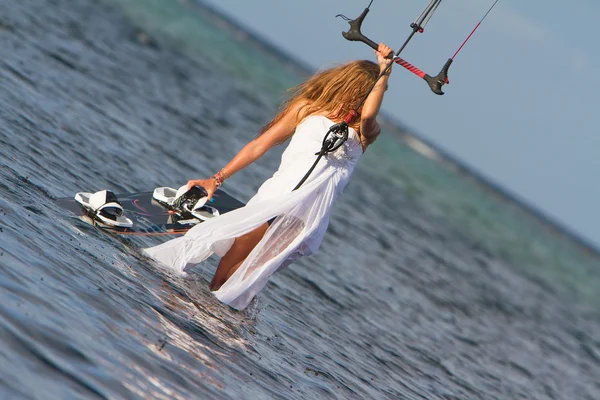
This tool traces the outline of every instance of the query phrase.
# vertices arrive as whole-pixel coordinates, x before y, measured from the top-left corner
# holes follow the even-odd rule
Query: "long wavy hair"
[[[324,115],[336,122],[343,120],[350,110],[354,110],[357,105],[365,96],[379,75],[379,67],[376,63],[366,60],[357,60],[338,66],[320,71],[303,83],[288,90],[288,99],[281,104],[278,114],[260,131],[263,133],[273,126],[291,109],[299,108],[295,118],[295,125],[299,124],[305,117],[312,115]],[[360,126],[360,117],[351,126],[356,129]]]

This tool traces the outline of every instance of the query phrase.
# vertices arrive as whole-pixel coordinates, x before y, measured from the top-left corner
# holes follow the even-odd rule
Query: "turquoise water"
[[[437,217],[449,223],[459,235],[463,235],[473,242],[487,248],[499,257],[538,277],[543,278],[581,300],[594,305],[600,304],[600,262],[598,255],[557,231],[492,189],[484,186],[470,176],[456,172],[415,152],[403,142],[392,135],[383,138],[373,149],[373,155],[366,164],[373,174],[381,175],[390,184],[403,190],[407,196]]]
[[[224,165],[272,116],[286,88],[302,80],[305,70],[188,0],[52,0],[30,0],[26,2],[0,2],[0,172],[0,338],[0,397],[10,399],[126,398],[445,399],[600,399],[600,327],[597,255],[585,251],[471,177],[414,150],[403,129],[387,121],[383,134],[362,158],[344,194],[333,208],[329,230],[319,252],[274,275],[251,308],[240,313],[218,302],[206,287],[218,260],[211,259],[184,279],[171,276],[140,254],[140,249],[160,243],[165,238],[112,236],[63,213],[55,199],[93,190],[143,191],[162,186],[176,187],[189,179],[207,176]],[[226,191],[247,201],[277,167],[283,146],[277,148],[226,182]]]
[[[194,59],[210,60],[212,64],[236,79],[237,85],[249,82],[248,87],[258,84],[262,90],[275,97],[268,99],[275,105],[278,101],[278,97],[288,88],[300,82],[298,74],[299,69],[290,63],[285,68],[280,58],[265,50],[258,44],[248,39],[248,34],[241,30],[233,28],[225,22],[214,21],[210,14],[201,13],[193,1],[133,0],[125,0],[121,1],[103,0],[107,3],[119,8],[137,24],[145,30],[168,40],[169,44]]]

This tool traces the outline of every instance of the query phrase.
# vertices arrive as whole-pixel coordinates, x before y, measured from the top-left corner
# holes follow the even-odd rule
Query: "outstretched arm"
[[[206,189],[208,196],[208,200],[212,197],[218,186],[222,182],[258,159],[267,151],[274,146],[287,140],[294,132],[296,127],[295,123],[296,117],[300,105],[289,110],[282,118],[266,131],[244,146],[230,162],[213,177],[208,179],[192,180],[187,182],[188,189],[194,186],[200,186]],[[220,183],[216,183],[219,179]]]
[[[380,132],[379,126],[376,120],[376,117],[380,109],[383,99],[385,91],[387,88],[389,76],[391,72],[391,66],[387,73],[380,78],[367,98],[363,106],[361,114],[361,134],[366,140],[367,144],[372,143]],[[376,52],[381,74],[392,61],[386,57],[390,52],[393,53],[392,49],[383,43],[380,43]]]

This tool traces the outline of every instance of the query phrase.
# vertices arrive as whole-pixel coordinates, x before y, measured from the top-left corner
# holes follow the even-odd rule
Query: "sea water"
[[[396,122],[403,115],[383,116],[384,133],[362,158],[350,183],[334,209],[329,229],[320,252],[275,275],[250,308],[240,313],[216,301],[206,286],[217,263],[213,258],[183,279],[171,276],[140,255],[141,248],[161,243],[167,238],[112,236],[63,213],[55,200],[84,190],[142,191],[161,186],[177,187],[190,179],[206,177],[217,171],[274,116],[285,89],[303,80],[311,72],[195,2],[170,0],[31,0],[20,2],[0,0],[0,338],[0,397],[4,399],[133,398],[172,399],[284,398],[395,399],[600,399],[600,273],[597,253],[427,148]],[[282,145],[226,182],[224,190],[245,201],[278,166]]]

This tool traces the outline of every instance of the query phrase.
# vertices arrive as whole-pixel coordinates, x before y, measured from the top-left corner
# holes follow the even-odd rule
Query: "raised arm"
[[[194,186],[200,186],[206,189],[210,200],[218,187],[225,180],[260,158],[264,153],[276,145],[285,141],[294,133],[296,126],[296,115],[300,105],[292,108],[278,121],[266,131],[244,146],[228,164],[212,177],[208,179],[192,180],[187,182],[188,189]]]
[[[384,94],[387,89],[389,76],[391,72],[391,66],[387,73],[380,78],[364,103],[361,113],[361,135],[366,139],[367,145],[372,143],[380,133],[379,125],[375,119],[380,109],[383,100]],[[392,62],[386,55],[394,51],[389,47],[381,42],[376,52],[377,58],[380,68],[380,73],[384,71],[387,66]]]

